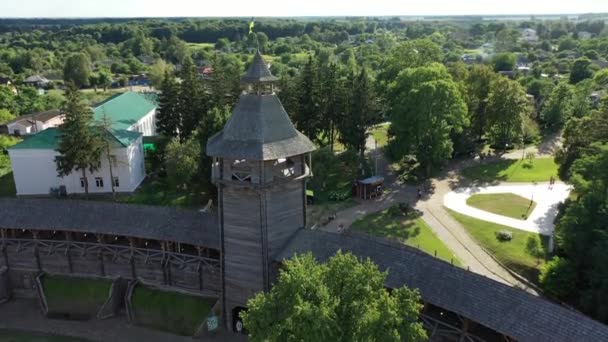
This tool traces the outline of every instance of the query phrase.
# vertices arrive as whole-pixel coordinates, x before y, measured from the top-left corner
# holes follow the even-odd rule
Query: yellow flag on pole
[[[254,25],[254,18],[252,18],[250,23],[249,24],[249,34],[252,34],[253,33]]]

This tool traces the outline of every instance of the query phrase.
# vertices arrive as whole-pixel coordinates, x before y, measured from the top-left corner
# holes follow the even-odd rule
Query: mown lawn
[[[90,340],[65,336],[46,334],[48,333],[27,332],[27,331],[8,329],[0,329],[0,341],[7,342],[86,342]]]
[[[344,201],[334,202],[332,201],[309,205],[307,207],[307,226],[311,227],[316,224],[321,226],[329,222],[328,217],[329,217],[338,212],[352,207],[357,205],[357,203],[354,199],[350,198]]]
[[[132,301],[137,321],[141,324],[153,328],[170,332],[181,335],[190,336],[194,335],[199,326],[207,317],[216,301],[216,299],[209,299],[172,292],[160,291],[139,285],[134,291]]]
[[[45,275],[41,280],[47,300],[49,312],[54,313],[81,315],[86,315],[98,311],[108,298],[112,282],[109,280],[102,280],[56,276]]]
[[[536,205],[536,203],[526,198],[510,193],[497,193],[495,194],[477,194],[473,195],[467,199],[466,203],[470,206],[496,214],[522,220],[526,220],[530,213],[532,213]]]
[[[461,266],[460,262],[453,254],[434,233],[428,225],[420,218],[413,215],[404,215],[398,208],[394,207],[377,213],[369,214],[357,220],[352,224],[351,229],[377,236],[389,238],[419,249],[427,253],[449,262],[453,262],[456,265]]]
[[[517,182],[540,182],[549,181],[551,176],[557,177],[558,171],[558,167],[553,158],[539,158],[530,162],[526,160],[502,160],[478,165],[464,169],[461,174],[470,179],[480,181],[494,181]]]
[[[539,269],[545,262],[544,258],[538,259],[527,252],[526,247],[527,240],[531,237],[539,237],[545,251],[549,241],[549,237],[534,233],[524,231],[481,220],[446,209],[467,231],[477,242],[503,264],[526,278],[534,283],[538,282]],[[500,231],[508,231],[512,233],[512,239],[503,243],[496,238],[496,233]]]

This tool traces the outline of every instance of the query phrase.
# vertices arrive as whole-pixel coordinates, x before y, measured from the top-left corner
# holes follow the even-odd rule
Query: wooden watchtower
[[[242,80],[244,90],[223,130],[208,140],[206,153],[214,158],[212,178],[218,189],[219,225],[220,229],[223,311],[228,324],[232,324],[236,308],[245,306],[247,300],[260,291],[268,291],[271,283],[271,261],[295,232],[306,225],[306,181],[311,176],[310,154],[316,147],[308,138],[295,129],[274,90],[274,83],[278,80],[270,72],[261,55],[258,51]]]

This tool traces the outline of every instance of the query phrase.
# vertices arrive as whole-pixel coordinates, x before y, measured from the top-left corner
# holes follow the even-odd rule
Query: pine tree
[[[323,96],[322,101],[321,118],[323,131],[332,152],[333,150],[336,135],[336,125],[343,118],[345,110],[345,98],[343,81],[339,77],[337,64],[333,63],[328,66],[323,74],[322,91]]]
[[[91,110],[82,100],[81,95],[77,87],[73,84],[69,84],[65,95],[66,101],[64,108],[65,116],[64,122],[59,128],[59,140],[57,150],[59,154],[55,159],[59,178],[69,175],[75,171],[80,171],[83,179],[86,197],[88,197],[88,191],[87,170],[93,172],[99,169],[103,150],[103,146],[93,127],[93,114]]]
[[[203,116],[208,110],[207,96],[203,88],[202,82],[195,66],[190,58],[186,58],[183,63],[181,76],[182,80],[180,86],[178,108],[181,118],[179,129],[179,135],[180,141],[185,142],[197,128]]]
[[[157,116],[157,129],[160,134],[167,137],[176,137],[178,134],[178,129],[181,124],[181,117],[179,109],[179,87],[173,75],[168,71],[167,71],[161,86],[161,92],[159,96],[159,106]]]
[[[353,149],[358,152],[362,158],[364,155],[366,142],[368,134],[368,129],[373,125],[379,123],[381,118],[379,113],[376,95],[365,67],[361,71],[358,75],[351,75],[349,81],[349,89],[348,112],[340,123],[339,129],[341,142],[349,148]]]
[[[305,66],[298,83],[297,94],[297,109],[294,115],[295,122],[298,129],[312,140],[319,141],[318,136],[321,126],[320,121],[321,117],[320,112],[320,92],[317,71],[317,67],[314,59],[310,55],[308,62]]]

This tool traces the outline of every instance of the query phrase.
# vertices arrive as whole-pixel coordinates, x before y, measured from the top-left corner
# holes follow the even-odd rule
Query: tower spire
[[[241,79],[241,83],[248,84],[272,83],[278,80],[278,78],[272,75],[265,62],[258,48],[255,54],[253,60],[248,69],[246,73]]]

